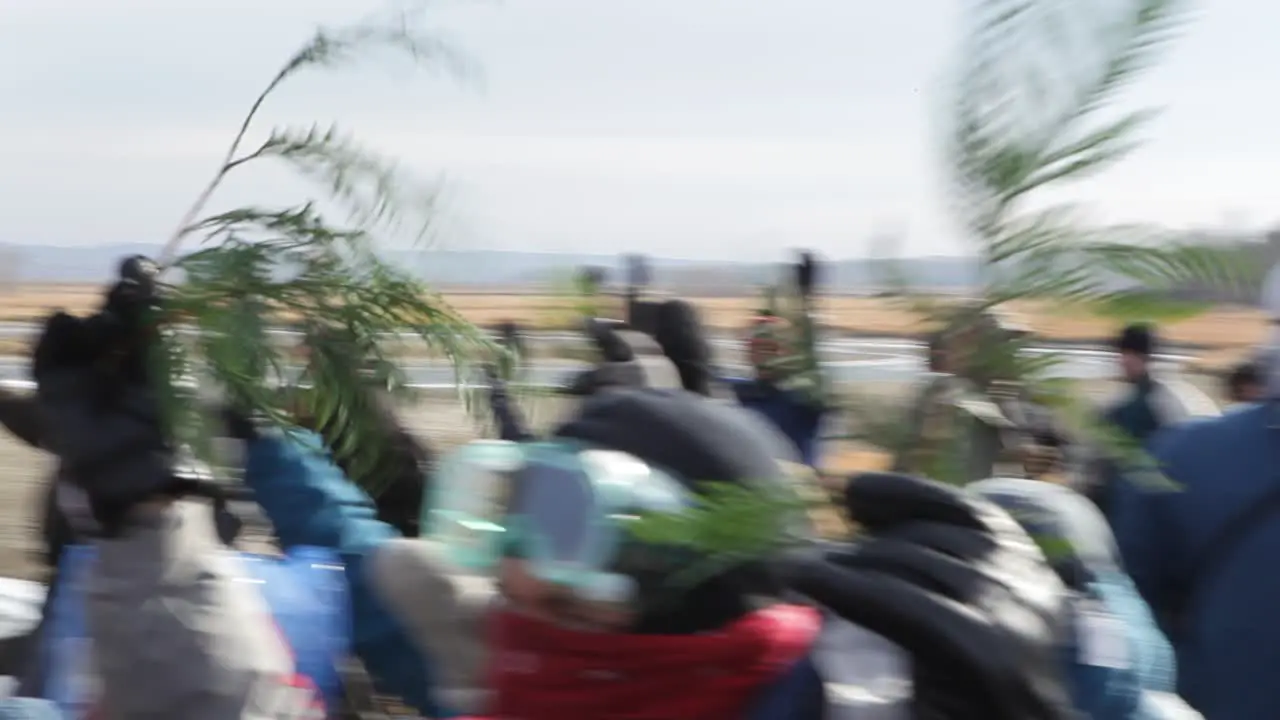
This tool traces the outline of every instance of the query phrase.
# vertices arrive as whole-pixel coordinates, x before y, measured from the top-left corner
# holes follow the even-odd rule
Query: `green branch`
[[[188,338],[167,337],[154,358],[166,414],[174,435],[201,453],[214,429],[198,411],[188,381],[193,377],[212,380],[232,402],[282,428],[305,421],[321,430],[354,479],[375,494],[388,478],[377,469],[389,449],[385,435],[386,394],[405,390],[406,375],[383,345],[384,338],[410,332],[453,363],[456,372],[463,373],[474,359],[491,353],[492,343],[429,288],[401,268],[384,262],[376,251],[379,234],[400,231],[411,219],[414,236],[424,237],[434,213],[434,192],[389,160],[366,149],[334,127],[277,128],[254,150],[242,152],[245,138],[270,95],[304,69],[339,67],[378,52],[407,57],[416,63],[443,60],[457,68],[456,56],[439,42],[411,28],[404,15],[333,30],[321,30],[280,69],[254,101],[228,147],[221,166],[194,201],[160,255],[164,265],[182,278],[165,289],[167,319],[193,326],[198,332]],[[263,159],[281,162],[322,187],[326,195],[282,207],[246,206],[207,216],[201,214],[228,174]],[[291,378],[296,350],[283,344],[271,329],[283,322],[306,328],[307,362],[299,378]],[[324,203],[346,208],[348,218],[336,224],[317,208]],[[199,237],[201,247],[179,256],[183,240]],[[296,381],[303,387],[282,392],[280,387]]]

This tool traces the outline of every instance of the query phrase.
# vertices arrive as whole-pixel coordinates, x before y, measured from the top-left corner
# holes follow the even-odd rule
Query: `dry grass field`
[[[1264,314],[1253,308],[1224,306],[1201,316],[1162,327],[1162,337],[1174,344],[1196,346],[1211,352],[1217,365],[1264,339],[1268,325]],[[488,294],[451,293],[444,297],[463,317],[485,326],[512,319],[532,328],[562,328],[571,316],[566,298],[547,295]],[[851,297],[824,297],[819,303],[823,324],[834,330],[853,334],[895,336],[916,335],[925,331],[919,317],[886,299]],[[0,291],[0,321],[33,321],[58,307],[75,312],[87,312],[99,302],[98,288],[84,285],[31,285]],[[1116,329],[1114,323],[1041,303],[1027,303],[1011,307],[1011,313],[1044,339],[1063,342],[1100,342],[1112,336]],[[758,303],[753,297],[692,298],[699,307],[706,325],[723,330],[741,328]]]

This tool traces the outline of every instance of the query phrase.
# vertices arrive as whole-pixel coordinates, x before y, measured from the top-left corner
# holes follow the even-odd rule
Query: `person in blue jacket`
[[[1153,470],[1113,483],[1109,515],[1126,568],[1173,643],[1177,655],[1179,692],[1207,717],[1246,720],[1273,718],[1280,703],[1280,623],[1275,619],[1273,598],[1280,597],[1280,575],[1274,572],[1274,559],[1280,549],[1280,408],[1274,385],[1265,402],[1243,405],[1218,417],[1193,420],[1161,431],[1150,441],[1149,452],[1162,476]]]
[[[816,468],[820,460],[820,429],[828,411],[825,383],[818,361],[812,302],[812,296],[817,279],[818,263],[812,254],[805,252],[795,266],[795,313],[780,313],[774,308],[766,308],[752,318],[748,331],[747,356],[753,375],[747,378],[726,378],[739,402],[767,419],[791,441],[805,464]]]

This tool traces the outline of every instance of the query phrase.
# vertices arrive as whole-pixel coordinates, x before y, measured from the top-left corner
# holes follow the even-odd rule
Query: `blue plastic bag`
[[[330,549],[296,546],[284,558],[240,553],[247,580],[257,581],[283,635],[294,652],[298,674],[309,680],[323,696],[327,708],[339,706],[342,695],[341,665],[351,650],[351,624],[348,594],[340,558]],[[85,582],[95,549],[81,545],[67,548],[62,560],[59,576],[63,584],[52,608],[43,653],[47,666],[46,698],[56,703],[66,718],[83,719],[96,703],[99,690],[91,665],[91,649],[84,604]]]

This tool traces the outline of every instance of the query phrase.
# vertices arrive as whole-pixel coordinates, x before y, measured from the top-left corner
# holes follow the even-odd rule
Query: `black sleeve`
[[[41,420],[49,427],[58,429],[46,438],[46,447],[61,459],[70,479],[82,484],[89,493],[128,493],[158,487],[169,474],[169,455],[155,404],[146,386],[111,387],[111,402],[103,402],[102,384],[109,381],[99,377],[90,369],[73,369],[44,372],[37,393]]]
[[[507,441],[520,442],[534,439],[519,411],[512,404],[504,386],[497,386],[491,391],[490,398],[491,411],[498,427],[500,439]]]
[[[32,396],[22,396],[0,388],[0,424],[25,443],[33,447],[42,447],[40,413],[36,398]]]

